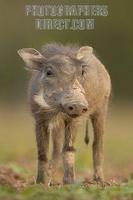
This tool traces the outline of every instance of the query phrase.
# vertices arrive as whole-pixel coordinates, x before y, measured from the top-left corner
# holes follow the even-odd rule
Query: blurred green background
[[[132,10],[133,6],[133,2],[128,0],[120,0],[114,1],[102,0],[84,0],[80,1],[76,0],[71,0],[70,2],[63,0],[44,0],[25,0],[21,1],[15,0],[4,0],[0,2],[0,61],[0,159],[1,162],[13,162],[30,163],[35,162],[35,151],[36,153],[35,144],[33,119],[31,118],[26,99],[27,83],[30,77],[30,76],[24,69],[24,64],[17,54],[17,50],[24,47],[40,48],[43,44],[48,43],[53,41],[60,42],[64,44],[69,43],[78,43],[81,45],[89,45],[93,47],[98,56],[107,68],[111,76],[113,88],[112,103],[109,114],[107,129],[108,134],[106,135],[105,152],[105,170],[109,176],[112,175],[122,176],[126,175],[133,170],[133,158],[132,154],[133,150],[133,127],[132,123],[133,113],[133,103],[132,105],[133,92],[132,88],[133,84],[133,28],[132,24],[133,14]],[[109,17],[96,17],[96,22],[95,29],[90,31],[41,31],[35,30],[34,23],[34,17],[28,17],[24,16],[24,7],[28,4],[100,4],[109,6]],[[87,147],[84,145],[82,137],[83,131],[81,130],[77,142],[79,149],[77,153],[77,162],[78,170],[85,171],[86,173],[87,168],[92,165],[91,158],[91,146]]]

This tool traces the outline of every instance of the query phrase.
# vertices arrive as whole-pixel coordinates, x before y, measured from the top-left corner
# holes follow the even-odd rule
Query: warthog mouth
[[[68,116],[72,117],[70,118],[76,118],[81,116],[77,114],[72,114]]]

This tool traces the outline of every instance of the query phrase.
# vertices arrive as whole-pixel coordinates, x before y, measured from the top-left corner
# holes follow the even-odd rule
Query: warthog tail
[[[86,144],[87,145],[88,145],[90,140],[89,135],[89,126],[88,128],[89,124],[88,126],[89,120],[87,118],[86,122],[85,135],[84,141]]]

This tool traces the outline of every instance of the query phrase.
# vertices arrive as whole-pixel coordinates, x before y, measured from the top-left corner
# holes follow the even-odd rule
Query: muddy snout
[[[83,92],[82,88],[78,87],[75,87],[72,89],[64,91],[63,95],[62,93],[61,103],[62,111],[72,117],[77,117],[82,115],[88,111],[88,102],[84,94],[84,90]]]
[[[87,104],[83,104],[78,102],[74,102],[72,103],[68,103],[63,105],[64,112],[70,116],[72,117],[76,117],[80,116],[88,111],[88,105]]]

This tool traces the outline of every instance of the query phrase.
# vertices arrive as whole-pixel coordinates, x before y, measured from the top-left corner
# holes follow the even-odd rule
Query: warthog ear
[[[77,59],[81,60],[85,62],[88,62],[91,57],[93,54],[93,48],[89,46],[85,46],[81,47],[78,51],[77,55]]]
[[[27,67],[26,68],[26,69],[31,70],[40,70],[42,65],[41,65],[45,60],[44,56],[38,51],[36,49],[30,48],[25,48],[18,50],[18,53],[25,63]]]

